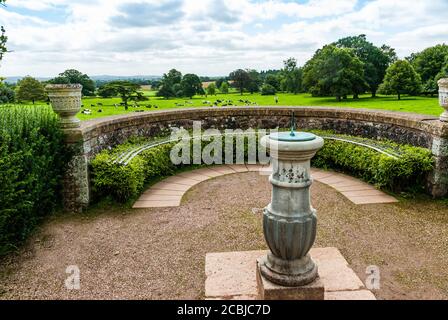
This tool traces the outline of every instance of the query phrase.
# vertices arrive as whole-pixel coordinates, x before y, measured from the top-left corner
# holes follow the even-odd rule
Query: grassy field
[[[236,93],[225,94],[219,94],[215,96],[197,96],[192,99],[165,99],[156,97],[154,92],[146,92],[144,93],[150,100],[139,103],[138,108],[132,106],[126,111],[123,106],[114,107],[115,104],[120,105],[121,98],[83,98],[83,109],[91,109],[91,115],[79,114],[78,118],[84,121],[96,118],[127,113],[132,113],[138,111],[150,111],[167,109],[200,107],[211,106],[204,103],[205,101],[209,101],[213,104],[216,100],[231,100],[234,105],[243,106],[248,104],[239,100],[249,101],[251,106],[272,106],[276,104],[273,96],[263,96],[259,94],[245,94],[242,96]],[[403,97],[401,101],[398,101],[396,96],[380,96],[376,98],[371,98],[370,95],[362,95],[359,100],[348,99],[337,103],[335,98],[330,97],[320,98],[313,97],[308,94],[289,94],[281,93],[277,95],[279,99],[278,106],[321,106],[377,109],[404,112],[409,112],[435,116],[439,116],[443,111],[438,102],[438,98],[424,97]]]

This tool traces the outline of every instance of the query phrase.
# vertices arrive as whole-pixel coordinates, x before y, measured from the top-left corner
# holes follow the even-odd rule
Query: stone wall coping
[[[419,131],[427,132],[435,136],[448,137],[448,124],[440,121],[436,117],[411,113],[395,112],[380,110],[328,107],[288,106],[271,106],[255,107],[252,106],[248,107],[224,107],[214,108],[208,107],[167,110],[151,111],[140,113],[127,114],[95,119],[81,122],[80,130],[83,136],[97,129],[106,129],[107,127],[122,128],[134,126],[139,123],[155,122],[188,119],[198,119],[210,117],[235,116],[261,116],[278,115],[291,116],[291,111],[295,111],[298,118],[329,118],[345,120],[351,120],[367,122],[391,124]]]

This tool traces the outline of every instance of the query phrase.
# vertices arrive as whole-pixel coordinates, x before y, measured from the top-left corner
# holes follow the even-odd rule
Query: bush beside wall
[[[72,153],[64,146],[64,136],[59,128],[58,119],[49,106],[0,106],[0,256],[15,249],[18,244],[26,239],[42,218],[52,213],[61,203],[61,196],[62,176]]]
[[[374,145],[382,144],[385,149],[392,149],[401,155],[397,160],[367,147],[355,145],[348,142],[326,140],[325,146],[316,156],[312,163],[316,167],[339,170],[361,178],[381,188],[396,192],[405,191],[422,191],[424,187],[425,176],[432,170],[433,161],[430,150],[404,145],[399,145],[389,141],[371,141]],[[113,162],[117,155],[132,147],[132,142],[120,146],[110,151],[105,151],[98,155],[92,162],[92,180],[95,194],[100,197],[109,196],[120,202],[124,202],[135,199],[143,190],[145,185],[156,179],[174,174],[179,168],[172,164],[170,160],[170,152],[174,143],[158,146],[144,152],[133,159],[127,167]],[[245,151],[247,155],[247,145]]]

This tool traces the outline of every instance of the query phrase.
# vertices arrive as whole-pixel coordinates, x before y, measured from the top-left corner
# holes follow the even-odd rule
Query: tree
[[[304,73],[304,86],[314,95],[327,96],[332,95],[336,97],[339,102],[343,96],[353,93],[355,97],[368,86],[364,79],[364,66],[362,62],[354,53],[352,49],[340,48],[331,45],[327,45],[322,49],[318,50],[312,59],[305,64]]]
[[[262,87],[261,92],[262,95],[275,95],[276,93],[276,88],[273,86],[269,84],[265,83]]]
[[[211,83],[207,88],[207,90],[206,90],[208,95],[216,95],[216,87],[215,83]]]
[[[419,74],[423,83],[425,83],[429,80],[435,80],[436,76],[439,74],[443,67],[448,56],[448,45],[443,44],[441,45],[437,45],[433,47],[428,48],[419,53],[413,54],[406,60],[409,60],[417,73]]]
[[[249,69],[245,71],[247,72],[249,76],[249,80],[246,86],[247,91],[248,91],[252,94],[259,91],[262,84],[262,79],[261,81],[260,74],[255,70],[249,70]]]
[[[185,74],[180,84],[182,89],[183,95],[192,99],[194,95],[199,94],[203,92],[202,83],[202,82],[198,76],[194,74]]]
[[[225,78],[219,78],[219,79],[215,81],[216,88],[221,88],[223,83],[227,82],[227,79]]]
[[[250,76],[247,71],[246,71],[242,69],[240,69],[233,71],[229,76],[230,79],[233,80],[233,85],[239,90],[241,95],[243,95],[243,92],[245,88],[247,88],[251,80]]]
[[[171,85],[180,84],[182,80],[182,73],[179,71],[175,69],[171,69],[168,73],[169,74],[164,74],[162,82],[163,84],[167,84]]]
[[[117,93],[115,89],[115,88],[109,86],[108,87],[106,83],[105,85],[101,86],[98,90],[98,95],[103,98],[109,98],[115,96]]]
[[[159,88],[159,89],[156,95],[159,97],[163,97],[166,99],[168,99],[176,96],[176,94],[173,89],[173,86],[171,86],[168,84],[162,84]]]
[[[180,86],[182,79],[182,73],[175,69],[171,69],[167,74],[164,74],[162,79],[160,82],[159,91],[157,92],[157,96],[166,98],[166,99],[174,97],[183,96],[182,89]]]
[[[448,78],[448,55],[445,60],[445,63],[441,70],[436,77],[435,81],[437,84],[438,80],[439,80],[443,78]],[[438,85],[437,86],[438,88]]]
[[[15,94],[14,90],[2,82],[0,77],[0,104],[3,103],[13,103],[15,100]]]
[[[284,63],[284,67],[282,71],[282,74],[284,78],[284,89],[288,92],[292,93],[297,94],[302,90],[302,69],[298,67],[297,60],[294,58],[288,58]]]
[[[34,78],[28,76],[20,80],[17,84],[16,93],[16,97],[18,101],[30,101],[34,104],[36,100],[46,100],[46,95],[44,87],[41,82],[40,82]]]
[[[83,86],[82,91],[83,96],[95,96],[95,88],[96,86],[94,81],[86,74],[84,74],[74,69],[69,69],[59,74],[59,76],[49,81],[49,83],[58,84],[80,84]]]
[[[124,105],[127,110],[128,107],[128,101],[144,101],[148,99],[140,91],[140,85],[127,81],[114,81],[107,84],[102,87],[103,89],[113,93],[114,96],[120,96]]]
[[[221,86],[219,88],[221,89],[219,89],[222,94],[228,94],[229,92],[229,85],[227,81],[223,81],[225,82],[222,82]]]
[[[364,64],[364,76],[367,83],[372,94],[372,97],[375,97],[379,86],[383,80],[387,69],[396,59],[396,55],[395,50],[385,45],[380,48],[367,41],[366,35],[360,35],[358,36],[342,38],[333,44],[340,48],[351,48],[355,54]]]
[[[416,94],[420,92],[421,88],[421,79],[419,75],[408,61],[404,60],[398,60],[387,69],[385,78],[383,82],[380,87],[380,92],[386,94],[398,94],[398,100],[401,100],[401,94]]]
[[[0,61],[2,60],[3,56],[7,51],[7,49],[6,44],[8,39],[5,34],[6,31],[3,26],[0,26]],[[0,0],[0,5],[6,6],[5,5],[6,0]]]
[[[268,74],[265,79],[264,83],[273,87],[274,87],[276,91],[280,91],[280,87],[281,87],[280,81],[278,77],[279,76],[277,76],[273,74]]]

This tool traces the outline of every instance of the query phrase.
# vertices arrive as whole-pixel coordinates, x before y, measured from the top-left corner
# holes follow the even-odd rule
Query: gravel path
[[[91,210],[88,215],[55,217],[43,225],[41,229],[17,255],[12,255],[0,262],[0,299],[203,299],[205,277],[204,270],[205,254],[209,252],[240,251],[266,249],[262,233],[261,212],[253,208],[263,208],[270,200],[270,187],[265,176],[260,176],[256,173],[242,173],[209,180],[193,188],[184,198],[182,206],[178,208],[136,210],[113,208]],[[319,212],[318,247],[334,246],[339,248],[361,279],[366,279],[365,270],[368,265],[378,265],[382,273],[382,289],[374,293],[380,299],[448,299],[448,207],[444,203],[425,200],[415,200],[394,204],[357,206],[329,187],[316,183],[313,187],[313,204]],[[68,291],[64,286],[66,266],[77,265],[81,272],[81,291]]]

